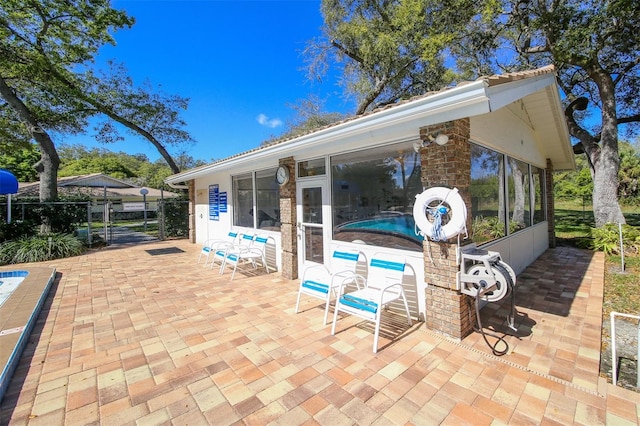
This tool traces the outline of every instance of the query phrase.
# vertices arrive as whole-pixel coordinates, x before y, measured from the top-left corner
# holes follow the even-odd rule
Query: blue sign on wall
[[[219,212],[222,213],[226,213],[228,212],[227,207],[227,192],[221,192],[220,191],[218,200],[219,202]]]
[[[228,213],[227,204],[227,192],[219,192],[219,184],[214,184],[209,186],[209,219],[212,220],[218,221],[221,213]]]
[[[209,185],[209,219],[217,221],[219,220],[219,184]]]

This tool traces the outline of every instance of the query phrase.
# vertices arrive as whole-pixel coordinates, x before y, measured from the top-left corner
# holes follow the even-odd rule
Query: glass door
[[[325,242],[328,237],[327,230],[327,224],[329,220],[330,212],[327,190],[325,181],[316,181],[312,182],[297,182],[297,199],[298,239],[299,243],[298,252],[299,270],[302,271],[305,265],[309,263],[316,263],[321,264],[324,262],[325,250]]]

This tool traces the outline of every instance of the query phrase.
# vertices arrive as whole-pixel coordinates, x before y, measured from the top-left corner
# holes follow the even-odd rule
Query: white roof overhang
[[[373,134],[381,132],[398,137],[405,135],[418,136],[417,130],[421,127],[473,116],[490,113],[520,99],[540,105],[533,113],[541,116],[533,119],[534,124],[541,129],[548,127],[544,138],[555,146],[555,150],[549,149],[548,154],[556,165],[557,143],[563,146],[563,153],[560,158],[561,168],[574,163],[567,129],[562,116],[562,110],[556,85],[554,72],[503,83],[490,85],[488,79],[481,79],[444,90],[382,109],[311,133],[250,151],[210,164],[179,173],[164,180],[169,184],[178,184],[216,172],[228,170],[252,161],[267,161],[289,156],[304,149],[306,153],[319,145],[326,149],[331,146],[342,147],[346,141],[356,138],[360,140],[371,138]]]

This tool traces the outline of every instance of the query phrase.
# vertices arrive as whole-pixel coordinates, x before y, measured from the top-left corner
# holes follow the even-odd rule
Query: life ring
[[[430,238],[435,241],[447,240],[456,236],[466,229],[467,210],[464,202],[462,198],[459,194],[457,188],[451,189],[443,187],[433,187],[417,195],[413,208],[413,215],[416,225],[420,230],[422,235]],[[434,222],[430,221],[427,216],[427,208],[432,209],[435,207],[429,205],[435,201],[439,201],[439,207],[441,208],[445,202],[450,206],[450,210],[449,214],[450,218],[446,225],[441,225],[437,222],[434,234]]]

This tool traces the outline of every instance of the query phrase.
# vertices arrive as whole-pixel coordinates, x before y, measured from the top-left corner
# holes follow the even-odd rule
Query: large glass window
[[[233,208],[234,226],[250,227],[254,227],[252,214],[253,204],[253,180],[251,174],[245,174],[247,175],[233,176]]]
[[[471,148],[471,182],[470,189],[471,199],[472,233],[474,242],[483,243],[506,236],[505,215],[505,201],[503,173],[504,167],[504,155],[472,143]]]
[[[510,233],[531,225],[530,193],[529,178],[529,168],[527,163],[511,158],[508,159],[508,184],[510,217]]]
[[[420,176],[420,159],[410,143],[375,148],[337,156],[331,158],[333,222],[333,236],[334,240],[362,242],[381,247],[399,248],[418,251],[422,251],[422,237],[416,234],[412,212],[415,196],[422,191]]]
[[[546,220],[546,211],[544,207],[545,199],[544,201],[545,187],[545,170],[534,166],[531,166],[533,192],[534,220],[534,224],[542,222]]]
[[[258,213],[255,226],[258,229],[280,231],[280,205],[279,186],[274,178],[275,174],[275,169],[271,169],[263,171],[256,172],[256,206]]]
[[[233,176],[233,208],[234,206],[233,222],[234,226],[238,226],[265,230],[276,231],[280,231],[280,211],[279,204],[280,200],[279,187],[275,179],[275,174],[276,168],[248,174]]]
[[[534,223],[539,223],[547,219],[544,210],[545,190],[545,170],[506,156],[487,148],[471,144],[471,197],[472,233],[473,241],[479,244],[488,242],[505,236],[530,226]]]

